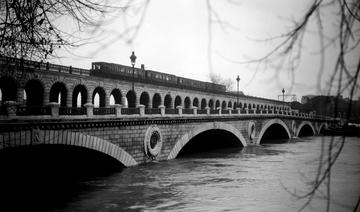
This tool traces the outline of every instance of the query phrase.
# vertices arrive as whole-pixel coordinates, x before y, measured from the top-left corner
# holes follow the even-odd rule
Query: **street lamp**
[[[239,83],[240,79],[239,74],[236,79],[237,81],[237,99],[236,108],[239,107]]]
[[[134,74],[135,68],[134,70],[135,62],[137,57],[135,55],[133,50],[132,53],[130,57],[131,62],[132,66],[132,90],[134,93]]]
[[[283,87],[282,91],[283,97],[283,112],[284,110],[284,95],[285,91]]]

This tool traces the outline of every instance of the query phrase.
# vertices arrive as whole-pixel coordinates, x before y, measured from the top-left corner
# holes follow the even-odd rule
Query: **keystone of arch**
[[[296,137],[298,137],[301,130],[305,125],[309,125],[312,130],[314,136],[315,134],[316,136],[316,132],[314,127],[310,121],[303,121],[299,126],[296,133]]]
[[[288,138],[291,138],[291,135],[287,125],[281,120],[279,119],[272,119],[267,122],[266,123],[262,128],[259,134],[256,144],[260,144],[260,142],[264,134],[268,128],[274,124],[278,124],[282,126],[285,130],[288,136]]]
[[[247,146],[245,138],[242,135],[239,130],[234,127],[234,126],[220,122],[214,122],[212,123],[208,123],[197,126],[190,131],[183,135],[176,143],[172,149],[167,159],[169,160],[172,159],[176,158],[176,157],[184,146],[193,138],[199,134],[206,131],[211,130],[217,129],[227,131],[231,133],[235,136],[236,136],[239,141],[244,147]]]

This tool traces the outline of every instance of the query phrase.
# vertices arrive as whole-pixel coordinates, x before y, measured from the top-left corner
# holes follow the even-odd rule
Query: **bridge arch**
[[[96,107],[105,107],[106,95],[104,88],[100,87],[96,87],[93,92],[92,98],[92,102],[95,108]]]
[[[197,97],[196,96],[193,100],[193,106],[198,107],[199,107],[199,101]]]
[[[25,86],[26,100],[26,105],[29,106],[34,107],[38,107],[43,105],[44,87],[41,81],[34,79],[32,79],[28,81]]]
[[[79,84],[74,87],[72,95],[72,106],[75,107],[81,107],[85,104],[87,103],[88,96],[88,92],[86,87],[84,85],[80,84]]]
[[[188,97],[185,97],[184,102],[184,108],[188,109],[191,108],[191,101],[190,97],[186,96]]]
[[[222,107],[222,109],[226,109],[227,105],[225,99],[224,101],[222,101],[221,109]]]
[[[175,107],[180,106],[182,106],[182,98],[180,96],[176,96],[175,101]]]
[[[170,94],[167,94],[164,99],[164,106],[167,108],[172,108],[172,98]]]
[[[50,102],[54,102],[61,103],[59,104],[63,107],[66,107],[67,105],[67,96],[68,90],[63,82],[55,82],[52,86],[50,90]]]
[[[140,104],[144,105],[146,107],[144,108],[149,108],[150,106],[150,98],[148,93],[144,91],[144,92],[141,93],[140,98]]]
[[[34,131],[34,135],[35,141],[31,143],[27,142],[23,142],[16,144],[21,146],[34,145],[63,145],[74,146],[91,149],[102,153],[108,155],[121,163],[127,167],[137,165],[136,160],[128,153],[120,147],[110,142],[100,138],[93,136],[89,135],[85,135],[81,133],[77,132],[65,131],[53,131],[47,132],[40,130]],[[4,148],[1,145],[0,149]],[[15,146],[13,143],[11,146]],[[21,134],[20,130],[18,133]],[[12,142],[17,142],[13,140]]]
[[[121,91],[117,88],[116,88],[112,90],[110,94],[110,99],[113,98],[113,102],[114,104],[118,104],[121,105],[122,97]],[[112,103],[111,100],[110,103]]]
[[[295,135],[297,136],[295,137],[298,137],[302,135],[301,132],[303,131],[305,136],[308,135],[308,132],[304,132],[304,130],[311,129],[312,133],[312,135],[316,135],[316,131],[314,127],[311,123],[310,121],[305,121],[301,122],[301,123],[297,129],[297,131]]]
[[[282,126],[284,130],[285,130],[288,137],[289,138],[291,138],[291,135],[287,125],[281,120],[279,119],[272,119],[267,122],[266,123],[262,128],[258,136],[258,138],[256,142],[256,144],[260,144],[261,142],[261,140],[264,135],[264,134],[268,128],[269,128],[273,125],[277,124]]]
[[[322,133],[321,131],[324,129],[327,129],[328,127],[328,123],[321,123],[318,128],[317,135],[318,133],[318,135]]]
[[[16,101],[17,95],[17,90],[18,84],[15,79],[9,76],[4,76],[0,78],[0,89],[1,95],[0,102],[11,101]]]
[[[128,103],[128,107],[131,108],[135,108],[136,106],[136,97],[137,99],[135,91],[131,90],[129,90],[126,95],[126,98]]]
[[[152,101],[152,108],[159,108],[159,105],[160,107],[162,101],[161,96],[159,93],[155,93],[153,96]]]
[[[168,156],[168,160],[176,158],[179,153],[184,146],[193,138],[201,133],[209,130],[213,130],[215,129],[227,131],[235,135],[243,147],[247,146],[245,138],[242,135],[239,130],[234,127],[231,125],[225,123],[219,122],[213,122],[215,123],[210,123],[202,124],[194,128],[190,131],[183,135],[175,144]]]
[[[216,100],[215,106],[215,110],[216,109],[220,107],[220,101],[218,100]]]
[[[209,101],[209,105],[208,106],[212,109],[214,109],[214,103],[213,99],[210,99]]]
[[[207,102],[205,98],[204,97],[201,101],[201,109],[205,109],[207,106]]]

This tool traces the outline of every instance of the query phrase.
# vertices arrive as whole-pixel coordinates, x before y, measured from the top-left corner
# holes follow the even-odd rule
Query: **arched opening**
[[[143,92],[140,96],[140,104],[144,105],[146,107],[144,108],[148,108],[150,107],[149,103],[150,99],[149,94],[147,92]]]
[[[164,99],[164,106],[167,108],[171,108],[172,106],[172,98],[170,94],[167,94]]]
[[[221,107],[222,109],[226,109],[227,106],[226,101],[223,101]]]
[[[191,106],[191,101],[189,97],[186,97],[184,101],[184,105],[185,109],[189,109]]]
[[[11,101],[16,101],[17,99],[17,82],[11,77],[5,76],[0,78],[0,102]]]
[[[136,93],[132,90],[131,90],[127,92],[126,96],[128,104],[128,107],[131,108],[135,108],[136,106]]]
[[[201,109],[205,109],[207,106],[207,104],[206,99],[202,99],[201,102]]]
[[[180,96],[176,96],[175,101],[175,107],[183,105],[182,104],[182,100]]]
[[[267,128],[262,137],[260,142],[261,144],[268,143],[283,143],[288,141],[289,137],[289,136],[286,130],[281,124],[275,123],[273,124]]]
[[[152,108],[159,108],[159,107],[161,104],[161,98],[160,94],[156,93],[155,93],[152,100],[152,104],[153,104]]]
[[[83,107],[83,105],[87,103],[87,90],[85,86],[83,85],[78,85],[74,88],[73,92],[72,101],[72,107]]]
[[[249,110],[252,109],[252,105],[250,104],[248,104],[248,108]]]
[[[232,102],[230,100],[228,103],[228,108],[232,108]]]
[[[307,124],[305,124],[300,130],[298,134],[298,137],[303,137],[314,136],[314,133],[311,127]]]
[[[110,105],[118,104],[121,105],[121,103],[122,95],[120,90],[116,88],[117,89],[113,89],[110,95]]]
[[[246,104],[248,103],[244,103],[244,109],[246,109],[248,105]]]
[[[96,107],[105,107],[105,100],[106,96],[105,91],[102,87],[96,87],[93,93],[92,102],[94,106],[94,107],[98,108]]]
[[[214,102],[211,98],[209,101],[209,107],[212,109],[214,109]]]
[[[22,146],[0,150],[0,161],[12,161],[9,163],[3,163],[1,168],[0,185],[1,188],[0,193],[2,197],[2,207],[15,201],[21,201],[22,205],[10,205],[14,211],[52,211],[55,206],[64,205],[73,197],[82,193],[84,190],[92,188],[92,185],[81,183],[96,178],[107,177],[120,172],[124,169],[124,165],[115,159],[108,155],[88,148],[79,147],[71,145],[52,145],[40,145]]]
[[[199,102],[198,98],[194,98],[193,102],[193,106],[198,107],[199,107]]]
[[[219,154],[224,154],[224,152],[233,151],[241,151],[243,146],[236,136],[230,132],[225,130],[217,129],[211,129],[213,130],[208,130],[201,133],[192,138],[180,151],[177,157],[190,156],[194,156],[195,152],[197,156],[203,156],[197,153],[206,152],[215,152]]]
[[[55,102],[60,103],[60,106],[65,107],[67,106],[66,102],[67,98],[67,90],[65,84],[61,82],[57,82],[53,84],[50,90],[50,102]]]
[[[26,105],[30,107],[41,107],[43,104],[43,99],[44,89],[42,83],[38,80],[36,80],[32,79],[27,82],[25,87],[26,97]]]
[[[220,106],[220,101],[218,99],[215,104],[215,109],[219,108]]]

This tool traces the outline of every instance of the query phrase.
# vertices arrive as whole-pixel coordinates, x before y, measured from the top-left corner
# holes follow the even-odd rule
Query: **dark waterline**
[[[299,200],[286,191],[286,189],[302,194],[306,191],[315,176],[318,164],[317,159],[321,149],[322,137],[307,137],[286,142],[274,144],[265,144],[258,146],[250,146],[245,148],[233,147],[194,154],[186,154],[176,160],[156,162],[125,169],[103,169],[81,176],[82,170],[77,170],[79,164],[75,164],[70,173],[61,173],[52,170],[50,165],[36,169],[41,175],[33,173],[31,164],[35,160],[24,163],[28,168],[22,171],[17,169],[9,170],[17,174],[14,178],[3,178],[8,175],[2,174],[1,185],[1,193],[2,211],[6,211],[4,206],[10,206],[11,211],[22,208],[28,211],[119,211],[123,210],[144,211],[225,211],[295,211],[302,206],[305,200]],[[332,175],[332,198],[331,211],[351,211],[360,194],[360,138],[347,138],[346,144],[340,157],[334,168]],[[324,211],[327,202],[317,195],[309,207],[304,211]],[[75,151],[73,155],[67,153],[68,162],[74,161],[79,153]],[[40,162],[45,160],[47,156],[40,155],[35,161]],[[109,158],[102,158],[103,162],[112,163]],[[325,144],[329,142],[330,137],[325,137]],[[95,167],[102,168],[96,166],[94,161],[88,162]],[[89,151],[92,158],[94,153]],[[59,154],[52,157],[58,158]]]

